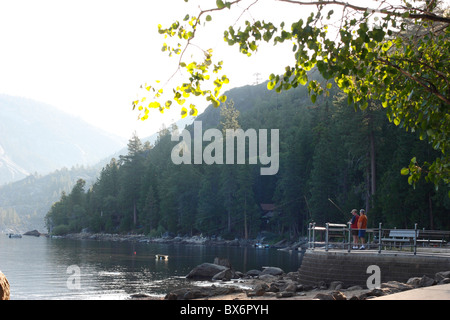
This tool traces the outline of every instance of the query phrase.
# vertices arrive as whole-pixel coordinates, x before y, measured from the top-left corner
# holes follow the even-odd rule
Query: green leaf
[[[408,183],[411,185],[414,183],[413,176],[409,176],[408,179]]]
[[[410,172],[411,171],[407,168],[402,168],[401,171],[401,175],[408,175]]]
[[[364,101],[360,106],[361,111],[362,110],[366,110],[368,106],[368,101]]]
[[[372,37],[375,41],[380,42],[384,39],[386,33],[381,29],[375,28],[372,32]]]
[[[206,16],[206,21],[208,21],[208,22],[212,20],[212,17],[209,15]]]
[[[216,0],[216,4],[219,9],[223,9],[225,6],[224,2],[221,0]]]
[[[327,15],[327,19],[329,20],[331,16],[334,12],[334,10],[330,10]]]

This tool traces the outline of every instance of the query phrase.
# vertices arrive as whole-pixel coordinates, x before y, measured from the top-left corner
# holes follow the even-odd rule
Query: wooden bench
[[[387,238],[382,238],[381,241],[384,242],[389,242],[394,244],[394,246],[398,243],[399,243],[401,248],[402,244],[404,244],[409,243],[415,239],[417,240],[417,237],[419,233],[419,230],[395,229],[396,230],[391,230],[389,233],[389,237]]]
[[[439,244],[440,247],[442,247],[442,245],[446,243],[446,240],[444,239],[439,240],[435,239],[417,239],[417,243],[418,242],[422,243],[422,246],[425,246],[425,244],[428,244],[428,246],[432,245]]]
[[[449,233],[446,231],[428,230],[424,230],[420,232],[421,238],[422,239],[417,239],[417,242],[422,243],[422,246],[429,245],[427,246],[438,245],[442,247],[442,246],[447,243],[446,237],[447,238],[449,237]]]

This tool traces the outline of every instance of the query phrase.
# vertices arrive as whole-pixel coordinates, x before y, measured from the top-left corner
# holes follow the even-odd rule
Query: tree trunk
[[[133,208],[133,219],[134,227],[136,227],[137,221],[137,216],[136,205],[136,201],[134,201]]]
[[[366,183],[367,187],[366,200],[366,213],[371,207],[372,203],[371,198],[375,195],[376,189],[376,162],[375,143],[375,139],[373,130],[371,130],[368,137],[369,139],[369,152],[368,156],[369,160],[369,165],[366,171]]]
[[[433,216],[432,203],[431,192],[429,192],[428,195],[429,211],[430,225],[430,229],[433,230],[434,230],[434,223]]]
[[[373,196],[376,192],[376,165],[375,146],[375,142],[374,133],[372,130],[369,137],[370,141],[370,156],[371,176],[371,196]]]

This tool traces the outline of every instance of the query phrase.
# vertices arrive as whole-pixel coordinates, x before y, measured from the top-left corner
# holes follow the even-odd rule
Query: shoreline
[[[120,234],[98,233],[91,233],[84,232],[80,233],[73,233],[61,236],[47,236],[50,238],[57,239],[61,238],[65,239],[80,240],[109,241],[116,241],[123,242],[127,241],[143,243],[177,244],[199,245],[212,246],[231,246],[244,247],[246,246],[255,247],[259,245],[260,241],[256,239],[232,239],[234,240],[217,239],[199,236],[179,236],[171,237],[171,236],[155,238],[140,234]],[[302,250],[306,248],[307,242],[306,238],[298,241],[292,241],[282,240],[271,245],[265,244],[265,248],[271,248],[281,250]]]

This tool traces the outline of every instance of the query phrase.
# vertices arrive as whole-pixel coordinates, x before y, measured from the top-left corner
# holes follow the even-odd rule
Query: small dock
[[[155,256],[157,260],[167,260],[169,259],[169,255],[157,254]]]

